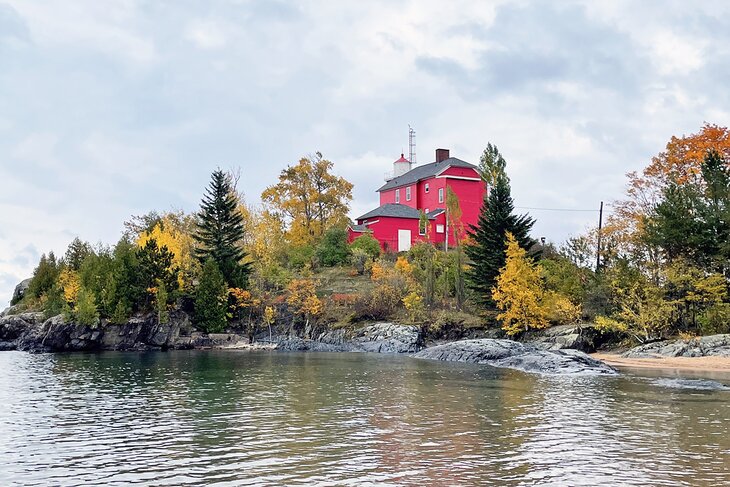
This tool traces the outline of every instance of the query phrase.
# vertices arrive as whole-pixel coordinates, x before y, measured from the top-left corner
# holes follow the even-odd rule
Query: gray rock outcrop
[[[382,353],[416,353],[421,347],[421,336],[419,328],[415,326],[401,325],[390,323],[378,323],[353,330],[345,329],[328,330],[313,336],[310,340],[298,337],[278,337],[276,350],[289,351],[352,351]]]
[[[415,354],[416,358],[447,361],[456,361],[490,365],[496,367],[518,369],[526,372],[548,374],[579,374],[583,373],[604,374],[616,374],[615,370],[606,364],[590,357],[584,353],[576,350],[543,350],[533,345],[501,339],[477,339],[453,342],[425,349]]]
[[[623,354],[624,357],[631,358],[674,357],[696,357],[713,356],[730,357],[730,334],[719,334],[699,337],[688,340],[681,339],[655,342],[636,347]]]
[[[16,303],[20,301],[24,296],[33,278],[27,278],[16,285],[11,299],[11,303]]]
[[[598,334],[593,326],[582,324],[577,324],[573,325],[566,325],[556,326],[529,333],[525,338],[526,341],[544,350],[556,350],[573,349],[588,353],[593,353],[596,349],[596,339]]]

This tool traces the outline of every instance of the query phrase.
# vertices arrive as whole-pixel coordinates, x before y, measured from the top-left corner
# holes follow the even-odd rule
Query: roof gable
[[[464,167],[476,170],[478,168],[474,165],[459,159],[451,157],[440,162],[436,162],[418,166],[403,174],[387,182],[376,191],[380,192],[415,183],[422,180],[434,177],[445,170],[449,167]]]

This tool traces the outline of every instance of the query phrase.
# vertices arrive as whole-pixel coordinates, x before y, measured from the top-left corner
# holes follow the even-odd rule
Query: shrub
[[[313,265],[315,254],[315,248],[309,245],[290,246],[286,255],[286,259],[290,268],[297,270],[303,269],[304,267]]]
[[[364,250],[360,248],[353,248],[351,255],[351,262],[355,268],[357,275],[363,275],[367,266],[368,262],[370,258],[369,254]]]
[[[424,310],[423,298],[417,293],[412,291],[403,298],[402,297],[402,301],[409,315],[409,319],[412,321],[416,321],[422,318]]]
[[[353,313],[351,320],[353,322],[365,320],[382,320],[391,318],[402,303],[403,293],[402,291],[386,283],[382,283],[375,287],[371,292],[361,295],[354,303],[352,307]]]
[[[360,249],[366,252],[371,259],[376,260],[380,256],[381,248],[378,240],[373,237],[371,233],[367,233],[355,239],[350,245],[351,252],[356,249]]]
[[[350,255],[350,248],[347,241],[348,237],[347,230],[333,227],[327,230],[316,250],[316,255],[320,264],[326,267],[331,267],[347,263]]]
[[[577,323],[580,319],[581,315],[581,307],[572,303],[569,299],[559,293],[548,291],[543,297],[542,304],[545,308],[548,321],[553,324],[560,325],[564,325]]]

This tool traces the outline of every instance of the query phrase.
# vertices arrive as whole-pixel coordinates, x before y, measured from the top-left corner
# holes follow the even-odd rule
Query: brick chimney
[[[436,163],[441,162],[449,158],[449,149],[445,149],[439,148],[440,149],[436,149]]]

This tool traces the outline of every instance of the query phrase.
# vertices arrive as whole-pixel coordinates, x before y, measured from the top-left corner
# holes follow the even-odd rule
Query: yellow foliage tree
[[[264,321],[267,325],[269,330],[269,341],[272,342],[272,335],[271,326],[274,322],[276,317],[276,312],[274,308],[270,306],[266,306],[263,316]]]
[[[402,301],[405,307],[408,312],[411,321],[415,321],[419,318],[423,311],[423,299],[416,291],[412,291],[402,299]]]
[[[165,246],[173,255],[172,265],[178,268],[178,281],[181,289],[189,289],[192,285],[192,281],[198,263],[194,256],[194,242],[191,235],[190,223],[185,215],[173,213],[166,213],[161,219],[150,231],[142,232],[137,239],[138,247],[144,247],[149,240],[156,240],[158,247]]]
[[[305,326],[309,326],[309,320],[313,317],[319,315],[323,309],[322,301],[316,295],[316,281],[309,279],[296,279],[291,281],[287,287],[288,296],[287,299],[287,304],[292,307],[295,313],[304,317],[306,321]]]
[[[492,291],[492,296],[500,312],[497,317],[502,323],[502,329],[506,331],[508,335],[513,335],[531,328],[540,329],[549,326],[545,310],[542,304],[543,292],[540,274],[540,268],[526,255],[526,251],[520,247],[513,235],[507,232],[506,263],[498,276],[496,285]]]
[[[62,288],[64,299],[70,306],[74,305],[78,300],[78,295],[81,288],[81,284],[79,276],[77,272],[69,268],[64,268],[60,273],[58,279],[58,285]]]
[[[347,213],[352,195],[352,184],[343,178],[331,174],[333,163],[323,158],[322,154],[318,152],[313,157],[300,159],[297,165],[288,167],[281,172],[278,183],[267,188],[261,195],[261,199],[277,213],[287,219],[289,226],[287,235],[290,242],[297,245],[310,245],[316,242],[330,226],[348,222]]]
[[[396,261],[395,265],[395,269],[403,274],[408,276],[412,274],[413,267],[404,256],[399,256]]]

